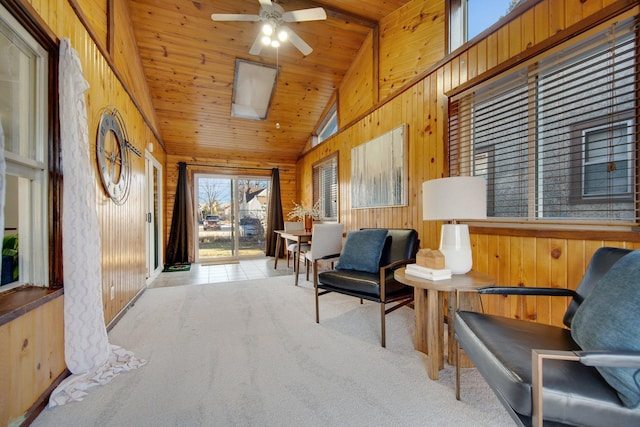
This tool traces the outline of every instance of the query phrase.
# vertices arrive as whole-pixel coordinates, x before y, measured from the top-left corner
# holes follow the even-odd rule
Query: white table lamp
[[[472,269],[472,256],[468,225],[456,223],[460,220],[486,219],[486,180],[482,177],[461,176],[430,180],[423,183],[423,220],[451,220],[452,224],[442,224],[440,245],[439,249],[445,257],[445,268],[451,270],[452,274],[464,274]]]

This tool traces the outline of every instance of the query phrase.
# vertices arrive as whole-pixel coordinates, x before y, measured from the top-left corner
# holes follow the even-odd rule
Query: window
[[[581,130],[580,136],[581,140],[580,197],[585,198],[593,198],[610,196],[622,198],[632,198],[633,180],[633,154],[629,148],[633,146],[632,139],[633,120],[629,120]]]
[[[313,140],[313,146],[314,146],[325,140],[334,134],[338,131],[337,109],[337,105],[338,104],[334,103],[325,117],[321,123],[317,136]]]
[[[338,152],[322,160],[313,166],[313,201],[320,201],[320,209],[322,213],[321,220],[332,221],[337,221],[338,217]]]
[[[49,258],[48,161],[47,156],[49,135],[48,130],[48,53],[4,7],[0,6],[0,116],[5,143],[6,177],[6,193],[4,242],[12,241],[11,260],[3,259],[2,290],[25,284],[47,286],[49,281]]]
[[[488,180],[488,216],[523,220],[562,220],[627,223],[637,223],[637,170],[635,166],[638,134],[636,97],[638,78],[636,50],[637,40],[635,19],[613,25],[607,30],[594,35],[544,58],[536,58],[521,68],[451,98],[449,110],[449,169],[451,175],[481,175]]]
[[[449,52],[453,51],[491,26],[518,6],[524,0],[449,0]]]

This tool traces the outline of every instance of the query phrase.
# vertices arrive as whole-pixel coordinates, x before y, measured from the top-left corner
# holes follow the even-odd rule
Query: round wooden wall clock
[[[101,115],[97,137],[96,150],[97,162],[102,183],[107,194],[116,204],[121,205],[126,201],[129,192],[130,184],[131,165],[129,159],[126,132],[122,119],[117,111],[115,110],[105,110]]]

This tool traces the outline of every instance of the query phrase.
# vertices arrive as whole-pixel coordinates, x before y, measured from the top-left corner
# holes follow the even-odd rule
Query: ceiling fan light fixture
[[[271,46],[277,48],[287,40],[304,55],[306,56],[312,53],[313,49],[298,35],[291,29],[283,25],[285,23],[327,20],[327,15],[325,11],[322,7],[316,7],[285,12],[282,6],[275,0],[258,0],[260,7],[259,15],[255,14],[212,14],[211,17],[214,21],[240,21],[261,22],[261,29],[255,39],[249,51],[250,55],[259,55],[263,46]]]
[[[262,28],[263,35],[270,36],[273,34],[274,30],[274,29],[271,23],[265,23]]]

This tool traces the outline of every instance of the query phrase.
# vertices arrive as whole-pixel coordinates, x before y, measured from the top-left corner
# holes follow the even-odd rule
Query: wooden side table
[[[495,279],[488,274],[472,271],[463,275],[453,275],[450,279],[435,281],[424,279],[406,274],[406,269],[402,268],[395,271],[394,276],[397,281],[406,285],[414,287],[414,301],[416,325],[415,348],[429,356],[427,369],[429,377],[433,380],[438,379],[440,369],[444,368],[444,294],[448,294],[449,310],[453,310],[453,303],[456,297],[456,290],[470,290],[495,284]],[[477,305],[478,294],[462,293],[461,307],[470,308]],[[453,327],[450,322],[448,335],[449,347],[449,364],[453,364],[453,358],[455,350],[455,340]]]

